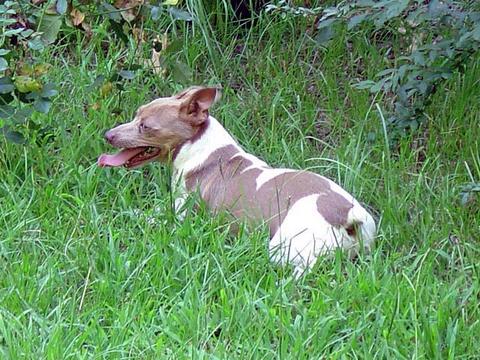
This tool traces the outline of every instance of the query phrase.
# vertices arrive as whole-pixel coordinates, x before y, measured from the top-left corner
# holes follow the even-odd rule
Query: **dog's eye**
[[[148,129],[148,125],[147,127],[143,122],[139,124],[139,132],[142,132]]]

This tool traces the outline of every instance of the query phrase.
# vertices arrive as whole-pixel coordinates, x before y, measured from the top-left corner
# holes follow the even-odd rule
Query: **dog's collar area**
[[[172,152],[172,161],[174,161],[178,155],[178,154],[183,146],[187,143],[193,144],[197,141],[203,136],[210,124],[210,118],[208,117],[203,123],[199,125],[197,130],[195,134],[193,135],[191,139],[182,142],[175,147],[174,148]]]

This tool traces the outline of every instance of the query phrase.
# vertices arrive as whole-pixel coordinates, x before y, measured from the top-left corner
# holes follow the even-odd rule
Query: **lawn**
[[[348,359],[474,359],[480,357],[479,198],[462,205],[459,194],[464,183],[480,182],[480,56],[472,56],[465,71],[441,85],[427,110],[428,124],[393,146],[384,121],[386,110],[383,95],[354,89],[350,85],[370,77],[387,67],[383,51],[362,34],[351,38],[341,31],[328,47],[319,47],[310,36],[307,21],[301,17],[283,19],[263,13],[251,29],[222,22],[209,26],[199,9],[199,23],[166,27],[163,23],[148,23],[143,31],[162,34],[168,29],[168,39],[181,45],[169,58],[183,62],[181,79],[153,72],[147,64],[120,91],[90,86],[98,76],[112,74],[120,63],[139,63],[151,53],[133,40],[124,45],[100,24],[90,39],[78,33],[48,49],[41,56],[52,65],[49,75],[61,90],[48,114],[36,114],[34,119],[42,131],[30,132],[28,144],[16,145],[0,137],[0,357],[6,359]],[[97,155],[112,150],[103,139],[104,132],[116,124],[130,120],[138,106],[158,96],[167,96],[191,84],[223,85],[223,97],[210,113],[225,125],[244,148],[276,166],[310,169],[336,180],[375,213],[379,229],[375,249],[352,262],[339,251],[320,259],[313,272],[295,281],[291,271],[269,262],[266,231],[242,231],[235,237],[228,232],[228,222],[201,209],[189,211],[183,222],[171,212],[170,168],[155,163],[136,170],[97,168]]]

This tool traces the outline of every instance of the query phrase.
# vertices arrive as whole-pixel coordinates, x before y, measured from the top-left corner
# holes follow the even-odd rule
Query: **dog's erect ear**
[[[184,117],[194,125],[199,125],[208,119],[209,113],[208,111],[211,105],[219,99],[220,95],[219,89],[212,87],[194,87],[189,89],[188,89],[176,96],[178,98],[183,100],[181,112]]]

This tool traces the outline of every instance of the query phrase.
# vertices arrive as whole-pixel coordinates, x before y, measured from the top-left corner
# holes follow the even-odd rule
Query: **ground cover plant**
[[[55,6],[49,15],[59,29],[51,43],[42,39],[43,49],[28,45],[41,34],[28,33],[20,50],[8,41],[5,76],[12,78],[0,86],[14,98],[0,121],[17,135],[0,138],[0,357],[9,359],[66,358],[224,359],[401,358],[476,359],[480,351],[477,336],[480,331],[479,237],[480,233],[478,187],[480,180],[480,55],[473,53],[460,71],[456,71],[439,86],[424,109],[425,125],[392,143],[392,135],[387,128],[385,94],[355,89],[351,85],[369,79],[391,64],[386,48],[378,45],[367,23],[353,34],[340,26],[329,46],[319,46],[311,18],[259,12],[253,22],[237,23],[228,3],[191,1],[175,5],[156,5],[145,10],[137,2],[120,6],[139,10],[126,15],[109,2],[96,6],[65,2],[37,3],[37,7]],[[277,166],[308,168],[331,177],[364,202],[376,215],[379,229],[376,249],[353,262],[338,252],[321,259],[312,273],[299,280],[292,279],[290,270],[269,262],[263,229],[232,237],[224,220],[200,209],[181,221],[172,212],[168,168],[153,163],[139,170],[101,169],[96,166],[97,155],[110,149],[103,139],[104,130],[130,119],[137,107],[158,95],[168,95],[194,83],[224,86],[223,97],[213,111],[245,148]],[[14,89],[16,76],[28,77],[48,87],[50,97],[43,97],[36,88]],[[18,73],[25,65],[48,64],[48,71]],[[27,115],[17,122],[13,115],[30,107]],[[19,97],[32,92],[30,102],[23,103]],[[49,103],[48,108],[34,105],[39,99]]]

